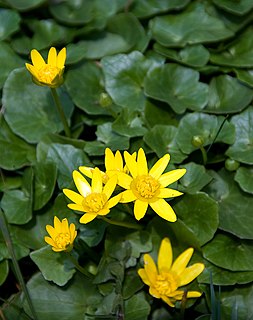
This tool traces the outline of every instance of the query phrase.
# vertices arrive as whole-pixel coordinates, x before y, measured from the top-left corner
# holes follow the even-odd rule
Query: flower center
[[[54,240],[58,248],[65,249],[66,249],[66,248],[70,243],[70,235],[67,233],[60,233],[56,236],[55,240]]]
[[[132,191],[139,197],[145,198],[146,199],[150,199],[157,195],[158,192],[160,187],[160,183],[150,175],[141,175],[143,176],[138,176],[132,181],[131,186]]]
[[[177,278],[176,276],[170,273],[163,273],[159,275],[158,275],[156,279],[155,285],[154,285],[157,291],[162,295],[164,295],[169,296],[172,292],[176,291],[178,287],[178,283]]]
[[[54,66],[53,66],[46,64],[38,71],[38,75],[39,81],[40,81],[47,84],[51,84],[52,82],[60,72],[60,69],[58,67]]]
[[[89,209],[87,211],[93,212],[96,213],[103,209],[106,202],[107,202],[107,198],[105,194],[101,193],[92,193],[85,197],[82,204],[85,209]]]

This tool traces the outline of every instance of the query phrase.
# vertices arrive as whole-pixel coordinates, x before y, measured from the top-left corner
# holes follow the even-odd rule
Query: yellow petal
[[[138,270],[138,273],[142,280],[145,284],[149,285],[151,284],[147,276],[145,269],[142,268]]]
[[[158,180],[163,187],[167,187],[168,185],[173,183],[178,180],[186,173],[186,169],[177,169],[167,172],[161,176]]]
[[[55,48],[53,47],[51,47],[48,54],[48,59],[47,61],[48,65],[55,66],[56,68],[57,64],[57,53]]]
[[[137,168],[137,163],[131,155],[126,151],[125,150],[124,155],[125,161],[128,168],[133,178],[135,178],[136,177],[138,173]]]
[[[187,294],[187,298],[196,298],[201,296],[203,294],[197,291],[188,291]]]
[[[188,248],[188,249],[184,251],[184,252],[180,254],[174,262],[171,268],[171,271],[175,272],[179,277],[185,269],[191,258],[194,251],[194,249],[192,248]]]
[[[123,159],[120,152],[117,150],[115,154],[115,167],[114,171],[116,169],[120,171],[123,171]]]
[[[164,189],[160,189],[159,192],[158,197],[161,198],[171,198],[179,196],[183,194],[183,193],[173,189],[167,188],[162,188]]]
[[[64,48],[58,53],[57,60],[57,67],[61,69],[64,67],[66,59],[66,48]]]
[[[54,225],[55,231],[59,233],[62,232],[62,224],[58,217],[56,216],[54,216]]]
[[[95,214],[100,215],[102,216],[107,215],[110,211],[111,210],[107,207],[100,210],[100,211]],[[94,214],[92,212],[89,213]]]
[[[58,233],[51,225],[46,225],[46,229],[51,238],[54,240]]]
[[[138,199],[135,201],[134,208],[134,214],[136,219],[139,220],[144,217],[145,214],[147,210],[148,206],[148,202],[146,202],[142,201]]]
[[[95,168],[93,172],[91,186],[92,192],[97,193],[102,193],[102,176],[100,170],[97,168]]]
[[[39,69],[43,67],[46,64],[43,58],[40,54],[36,49],[33,49],[31,52],[31,59],[33,64],[35,68]]]
[[[69,204],[66,206],[72,210],[84,212],[88,212],[87,211],[82,205],[76,204]]]
[[[52,238],[51,238],[47,236],[44,237],[45,242],[52,246],[56,246],[56,245]]]
[[[75,229],[75,227],[74,223],[71,223],[69,227],[70,239],[70,243],[73,243],[74,239],[76,238],[77,232]]]
[[[153,178],[158,179],[160,179],[159,178],[166,168],[168,164],[170,159],[170,155],[169,154],[165,154],[162,158],[158,160],[150,170],[149,173]]]
[[[151,295],[156,298],[161,298],[161,295],[160,294],[154,287],[150,286],[149,291],[150,295]]]
[[[203,271],[205,267],[204,264],[200,263],[196,263],[191,266],[186,268],[180,275],[180,282],[179,286],[183,286],[189,283],[195,279],[195,278],[199,276],[199,274]]]
[[[65,250],[66,249],[56,247],[52,247],[52,250],[56,252],[60,252]]]
[[[171,307],[175,307],[175,305],[174,305],[169,297],[163,295],[162,297],[161,295],[161,299]]]
[[[93,214],[87,213],[85,214],[81,217],[79,221],[81,222],[79,223],[83,223],[85,224],[90,222],[96,218],[97,214]]]
[[[77,204],[81,205],[83,201],[84,197],[77,193],[71,190],[67,189],[63,189],[63,193],[72,201]]]
[[[121,198],[120,202],[123,203],[131,202],[137,199],[137,197],[133,194],[132,190],[125,190],[127,191],[122,191],[124,192],[120,193],[121,194]]]
[[[92,174],[94,170],[94,168],[82,166],[79,167],[80,172],[84,174],[86,176],[90,178],[92,178]]]
[[[84,197],[91,193],[91,188],[89,184],[85,178],[77,171],[75,171],[77,170],[73,171],[73,178],[76,186],[80,194]]]
[[[163,272],[169,272],[172,264],[173,258],[173,254],[170,240],[168,238],[164,238],[161,243],[159,250],[158,257],[158,267],[160,275]]]
[[[155,263],[152,257],[148,254],[144,254],[144,268],[147,276],[150,282],[150,283],[154,284],[156,282],[157,272],[157,268]]]
[[[25,64],[27,69],[30,73],[31,73],[33,77],[38,78],[38,70],[32,65],[27,63]]]
[[[115,158],[113,152],[110,150],[112,149],[106,148],[105,153],[105,165],[106,171],[115,170]]]
[[[130,189],[131,182],[133,181],[133,178],[127,174],[123,173],[124,172],[120,172],[117,174],[118,180],[118,185],[119,185],[125,189]]]
[[[166,220],[171,222],[175,222],[177,219],[175,213],[170,205],[163,199],[159,199],[155,202],[150,203],[151,208],[161,217]]]
[[[115,175],[113,176],[108,180],[103,189],[103,193],[107,196],[107,199],[109,199],[114,191],[117,183],[117,176]]]
[[[141,147],[138,152],[137,161],[137,167],[138,175],[147,175],[148,173],[148,169],[146,157],[143,149]]]
[[[108,208],[112,208],[113,207],[119,202],[121,198],[121,194],[119,194],[115,196],[110,199],[109,200],[107,203]]]

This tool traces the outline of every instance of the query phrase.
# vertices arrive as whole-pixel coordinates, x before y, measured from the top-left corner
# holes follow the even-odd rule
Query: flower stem
[[[105,218],[107,217],[100,216],[99,218],[105,221],[110,224],[119,226],[128,228],[133,229],[135,229],[139,230],[143,228],[139,225],[134,224],[121,221],[114,221],[116,220]]]
[[[77,260],[76,259],[71,253],[67,252],[66,253],[67,255],[70,260],[78,271],[79,271],[84,275],[89,278],[93,277],[92,276],[87,270],[80,266]]]
[[[12,261],[16,276],[23,291],[25,297],[29,306],[30,310],[34,320],[38,320],[35,310],[30,296],[24,280],[15,254],[11,238],[5,216],[4,212],[0,209],[0,229],[2,232],[4,239],[6,243],[7,249],[9,252]]]
[[[71,138],[71,134],[66,117],[64,113],[64,111],[61,103],[59,97],[55,88],[50,88],[51,90],[52,95],[56,106],[60,117],[63,125],[64,127],[65,135],[69,138]]]
[[[203,160],[203,164],[206,165],[207,161],[207,154],[205,148],[202,146],[198,147],[200,148],[202,155]]]

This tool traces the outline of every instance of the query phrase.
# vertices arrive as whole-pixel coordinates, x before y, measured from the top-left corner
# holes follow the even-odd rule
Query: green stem
[[[9,232],[8,227],[4,213],[1,209],[0,211],[0,227],[6,243],[7,248],[11,257],[12,262],[14,267],[15,273],[18,280],[26,298],[34,320],[38,320],[35,310],[33,306],[31,298],[28,291],[21,272],[14,250],[12,243],[11,237]]]
[[[128,228],[132,229],[136,229],[138,230],[142,229],[142,227],[138,225],[134,224],[121,221],[116,221],[112,219],[109,219],[105,217],[101,216],[99,216],[99,218],[105,221],[110,224],[119,226]]]
[[[78,271],[79,271],[84,275],[89,278],[93,277],[92,276],[88,271],[81,266],[79,264],[75,257],[70,253],[68,252],[66,252],[67,255],[70,260],[74,265]]]
[[[212,146],[215,142],[217,138],[225,123],[229,116],[228,114],[227,114],[220,126],[212,142],[208,148],[206,152],[207,153],[208,153]]]
[[[55,88],[51,88],[51,92],[56,106],[60,117],[63,125],[64,127],[65,135],[69,138],[71,138],[71,134],[70,129],[68,125],[68,123],[61,103],[59,97]]]
[[[206,165],[207,161],[207,154],[205,148],[202,146],[200,146],[200,148],[202,155],[203,160],[203,164]]]

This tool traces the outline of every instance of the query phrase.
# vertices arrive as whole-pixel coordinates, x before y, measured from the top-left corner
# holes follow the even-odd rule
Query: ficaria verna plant
[[[87,1],[0,0],[0,93],[1,97],[0,136],[0,320],[112,319],[123,320],[252,320],[253,244],[252,219],[253,193],[253,140],[252,136],[253,118],[253,34],[253,1],[206,0],[158,1],[133,0]]]

